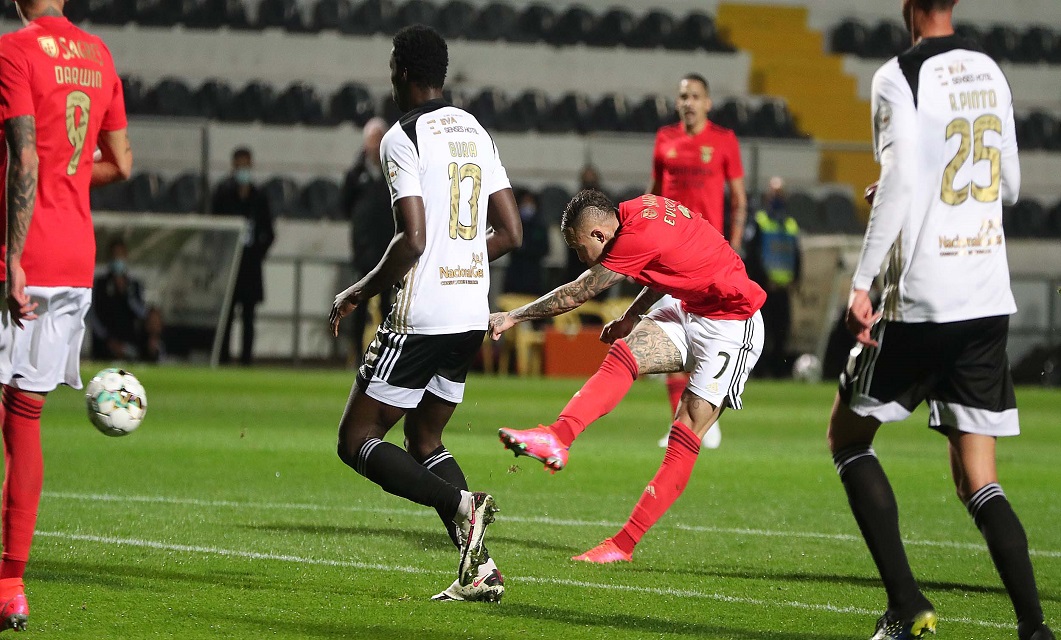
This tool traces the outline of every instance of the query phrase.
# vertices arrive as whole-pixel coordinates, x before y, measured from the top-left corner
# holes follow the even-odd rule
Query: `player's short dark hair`
[[[566,207],[561,220],[561,229],[565,232],[571,229],[576,229],[584,219],[591,216],[600,217],[615,211],[614,205],[604,193],[595,189],[584,189],[574,196]]]
[[[233,151],[232,156],[232,160],[234,161],[241,158],[244,158],[248,160],[252,160],[252,154],[251,150],[247,147],[238,147]]]
[[[418,24],[408,26],[397,32],[393,39],[394,57],[397,68],[406,72],[409,81],[425,87],[443,88],[448,66],[448,48],[444,39],[432,28]]]
[[[710,95],[710,89],[709,84],[706,78],[702,74],[691,72],[684,75],[681,79],[687,81],[695,81],[700,83],[704,86],[706,94]]]
[[[925,12],[942,11],[953,9],[956,4],[957,0],[913,0],[913,5],[917,8]]]

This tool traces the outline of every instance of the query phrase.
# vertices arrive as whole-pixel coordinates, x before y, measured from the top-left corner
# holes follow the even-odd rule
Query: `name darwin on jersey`
[[[62,85],[71,85],[92,88],[102,88],[102,74],[100,71],[75,67],[63,66],[54,66],[56,83]]]

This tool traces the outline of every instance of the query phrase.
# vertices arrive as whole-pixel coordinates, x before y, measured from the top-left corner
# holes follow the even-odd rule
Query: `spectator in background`
[[[102,360],[113,359],[136,360],[139,356],[145,320],[148,313],[144,300],[141,283],[129,275],[127,263],[128,251],[124,242],[119,239],[113,241],[109,248],[109,261],[104,271],[94,279],[91,310],[88,317],[92,333],[91,352],[93,359]]]
[[[787,351],[791,328],[791,295],[798,285],[801,277],[801,256],[798,225],[792,217],[788,216],[783,181],[780,177],[772,177],[763,199],[763,206],[746,224],[744,237],[745,261],[749,276],[767,292],[767,299],[761,310],[766,332],[760,368],[768,377],[786,377],[792,372]]]
[[[386,120],[376,117],[369,120],[363,128],[363,146],[353,165],[344,178],[341,190],[341,208],[349,215],[351,222],[351,248],[353,253],[354,281],[363,278],[381,261],[395,231],[395,226],[389,192],[380,157],[380,144],[388,128]],[[360,304],[353,310],[352,345],[352,356],[359,361],[364,351],[364,336],[368,320],[368,304]],[[379,294],[378,298],[381,320],[389,314],[393,302],[394,288],[388,288]]]
[[[255,332],[255,307],[264,300],[264,290],[262,268],[266,255],[275,238],[272,212],[266,195],[253,184],[253,158],[249,148],[239,147],[232,154],[232,175],[219,185],[213,196],[212,211],[215,215],[230,215],[241,216],[249,222],[249,227],[244,239],[244,244],[231,306],[229,310],[221,350],[221,363],[230,363],[230,337],[236,306],[240,306],[242,322],[242,341],[241,364],[248,365],[252,363]]]
[[[533,192],[523,191],[516,197],[524,230],[522,247],[512,252],[509,264],[505,274],[505,291],[509,293],[523,293],[537,296],[544,293],[542,278],[543,274],[542,261],[549,251],[549,231],[540,214],[538,198]]]

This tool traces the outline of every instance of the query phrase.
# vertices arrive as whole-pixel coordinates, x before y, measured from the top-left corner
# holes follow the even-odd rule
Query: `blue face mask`
[[[126,273],[127,267],[126,262],[122,259],[113,259],[110,264],[110,270],[113,274],[118,275],[122,275]]]
[[[528,220],[533,217],[534,217],[537,211],[533,205],[524,205],[519,208],[520,217],[524,220]]]
[[[252,181],[252,174],[250,168],[242,168],[234,170],[233,174],[234,179],[238,185],[249,185]]]

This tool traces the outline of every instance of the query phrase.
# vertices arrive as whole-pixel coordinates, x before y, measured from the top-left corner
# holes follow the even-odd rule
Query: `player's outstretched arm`
[[[7,185],[6,197],[7,215],[7,302],[9,311],[16,326],[22,327],[21,319],[33,319],[36,306],[25,293],[26,278],[20,263],[34,210],[37,193],[39,158],[37,153],[35,116],[26,115],[8,119],[4,123],[4,131],[8,146],[9,161],[6,175]]]
[[[505,188],[490,195],[488,199],[487,218],[489,229],[487,235],[487,255],[490,262],[522,246],[523,238],[523,228],[517,205],[511,188]]]
[[[602,342],[610,344],[628,335],[640,320],[641,316],[645,313],[658,301],[662,298],[664,294],[645,286],[622,316],[607,323],[602,331],[600,338]]]
[[[408,196],[395,201],[394,210],[396,215],[397,233],[392,239],[383,257],[376,267],[355,284],[335,296],[329,319],[334,337],[338,335],[339,321],[360,304],[365,302],[400,280],[414,265],[426,249],[426,219],[423,199],[418,196]]]
[[[625,276],[610,270],[598,263],[586,271],[575,281],[561,286],[533,302],[511,311],[492,314],[490,320],[490,330],[492,338],[497,340],[504,331],[521,322],[557,316],[574,309],[615,284],[624,280]]]
[[[99,160],[92,165],[92,175],[90,185],[93,187],[100,186],[128,179],[131,174],[133,162],[132,152],[127,130],[125,128],[115,131],[100,131],[98,139],[98,145],[101,156]]]

